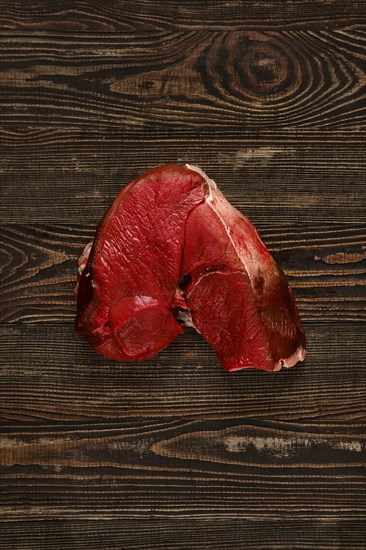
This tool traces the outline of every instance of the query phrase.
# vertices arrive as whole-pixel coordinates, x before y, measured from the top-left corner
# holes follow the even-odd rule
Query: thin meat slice
[[[193,324],[216,351],[224,368],[229,371],[252,367],[272,371],[278,370],[282,367],[290,367],[305,357],[305,336],[300,321],[292,292],[283,273],[260,239],[253,225],[225,199],[214,183],[198,168],[190,167],[205,178],[205,202],[199,205],[192,211],[187,220],[183,264],[183,279],[186,283],[184,291],[186,305],[190,312]]]
[[[122,189],[104,216],[98,228],[94,242],[80,259],[80,274],[76,292],[78,309],[75,325],[77,331],[85,336],[97,351],[107,357],[122,361],[141,360],[154,356],[184,330],[176,319],[172,308],[181,270],[182,253],[186,219],[190,212],[204,200],[202,175],[183,166],[168,165],[153,169]]]

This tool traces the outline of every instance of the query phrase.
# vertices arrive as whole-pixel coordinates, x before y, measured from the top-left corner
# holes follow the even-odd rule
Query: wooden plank
[[[366,105],[364,80],[365,36],[356,24],[328,30],[326,24],[321,30],[311,27],[301,30],[266,30],[260,27],[253,31],[209,32],[203,31],[162,32],[143,34],[41,34],[37,32],[20,35],[8,32],[3,39],[0,51],[2,62],[0,106],[3,110],[2,120],[9,123],[45,124],[90,126],[97,123],[112,126],[144,125],[155,123],[177,129],[188,125],[194,127],[240,126],[252,131],[267,129],[360,129],[365,120]]]
[[[326,2],[319,0],[294,0],[290,2],[285,0],[261,2],[255,0],[224,2],[217,0],[206,2],[182,0],[179,4],[170,0],[160,4],[150,0],[105,0],[101,2],[86,0],[60,0],[49,2],[36,0],[31,3],[20,0],[15,0],[10,3],[6,0],[0,0],[0,28],[22,30],[48,30],[85,32],[89,31],[112,32],[152,31],[162,29],[240,29],[259,24],[272,27],[279,23],[283,26],[300,26],[310,22],[314,24],[335,24],[340,22],[353,20],[366,15],[366,6],[363,0],[348,2],[337,0]]]
[[[295,293],[302,319],[306,321],[323,320],[361,321],[366,318],[365,306],[366,298],[366,272],[365,229],[364,224],[316,224],[288,225],[276,219],[257,226],[266,245],[284,270]],[[73,294],[76,278],[76,263],[78,255],[87,242],[93,238],[95,226],[76,224],[65,225],[47,224],[17,225],[0,226],[0,255],[3,263],[0,316],[0,321],[13,323],[20,321],[29,323],[50,322],[71,322],[75,314],[75,302]]]
[[[336,224],[340,222],[363,223],[366,215],[366,133],[353,133],[324,132],[320,136],[314,131],[286,132],[263,131],[259,134],[247,132],[240,128],[205,130],[186,129],[175,132],[154,127],[129,129],[37,127],[13,126],[0,128],[2,152],[2,197],[0,208],[1,223],[62,222],[72,225],[80,220],[96,224],[121,187],[149,168],[159,164],[172,162],[196,164],[206,170],[233,204],[240,209],[256,224],[262,225],[279,221],[290,226],[303,222]]]
[[[274,476],[277,470],[280,479],[299,468],[303,468],[303,475],[315,474],[319,480],[330,473],[322,469],[325,465],[336,473],[346,465],[358,476],[365,461],[366,437],[362,425],[352,424],[302,423],[259,421],[235,419],[188,420],[174,417],[165,419],[126,420],[118,423],[75,425],[43,424],[39,426],[24,424],[8,425],[3,431],[2,449],[0,455],[1,477],[14,477],[22,471],[27,478],[32,478],[39,467],[51,470],[50,477],[61,473],[70,475],[87,473],[94,478],[98,473],[98,469],[106,467],[115,468],[118,475],[124,476],[129,468],[152,477],[163,473],[174,480],[177,475],[190,479],[193,473],[212,480],[222,478],[231,481],[234,473],[238,473],[238,481],[256,478],[261,472],[265,478],[270,470]]]
[[[225,518],[212,518],[200,519],[196,517],[175,519],[156,519],[145,518],[141,520],[131,518],[127,520],[116,519],[111,521],[102,520],[96,521],[76,520],[19,521],[1,525],[0,538],[3,548],[16,548],[22,550],[33,548],[40,550],[64,550],[68,548],[75,550],[99,550],[105,547],[107,542],[110,548],[132,550],[143,548],[147,550],[171,550],[180,549],[201,550],[205,547],[220,550],[232,548],[236,550],[279,550],[299,548],[303,550],[333,550],[338,547],[344,550],[360,550],[366,535],[365,522],[344,518],[334,518],[321,514],[318,518],[306,519],[302,518],[296,519],[282,516],[277,519],[268,516],[264,519],[259,517]]]
[[[187,514],[210,518],[227,516],[268,514],[269,518],[302,513],[313,519],[320,513],[335,519],[347,513],[351,519],[364,514],[365,496],[363,491],[365,455],[365,436],[361,426],[346,427],[329,424],[319,426],[237,420],[185,421],[179,419],[155,420],[126,422],[118,425],[76,427],[42,426],[38,429],[24,425],[6,428],[0,454],[2,491],[0,515],[3,520],[47,519],[109,519],[136,516],[174,517]]]
[[[288,371],[272,374],[249,370],[230,375],[222,369],[213,350],[192,330],[181,336],[155,358],[141,363],[117,363],[97,355],[82,338],[75,334],[72,325],[50,324],[35,324],[1,325],[0,417],[4,423],[13,420],[37,423],[44,420],[71,421],[119,420],[129,417],[183,416],[202,415],[218,417],[227,414],[245,418],[259,418],[291,420],[325,419],[331,421],[365,419],[366,395],[364,360],[366,352],[365,324],[323,323],[319,324],[304,324],[308,340],[308,360]]]

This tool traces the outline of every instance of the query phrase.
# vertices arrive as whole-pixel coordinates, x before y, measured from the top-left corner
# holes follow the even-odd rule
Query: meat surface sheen
[[[78,309],[76,329],[85,335],[96,350],[106,356],[120,361],[141,360],[154,356],[184,330],[183,326],[194,326],[212,346],[225,369],[231,371],[253,367],[270,371],[292,366],[305,357],[305,338],[292,292],[283,273],[260,239],[253,225],[225,199],[216,186],[200,169],[192,166],[167,165],[153,169],[122,189],[100,223],[94,242],[79,259],[80,275],[77,289]]]
[[[186,219],[191,210],[204,200],[202,186],[204,179],[201,175],[183,166],[170,165],[151,170],[122,189],[104,216],[99,226],[87,262],[84,256],[80,262],[83,267],[77,290],[78,312],[75,323],[77,332],[85,335],[95,349],[107,357],[122,361],[139,360],[152,357],[171,342],[183,329],[173,314],[172,305],[181,271],[182,252]]]

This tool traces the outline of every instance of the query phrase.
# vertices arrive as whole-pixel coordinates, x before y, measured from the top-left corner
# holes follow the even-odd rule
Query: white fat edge
[[[212,197],[211,189],[213,188],[214,190],[219,192],[218,188],[216,183],[205,174],[202,169],[196,166],[188,164],[185,164],[186,167],[191,170],[196,172],[203,177],[205,181],[209,184],[209,197]]]
[[[93,244],[94,240],[92,240],[86,244],[83,250],[78,259],[78,272],[80,276],[81,276],[86,266]]]
[[[301,346],[300,345],[297,349],[291,356],[287,358],[281,359],[276,363],[274,367],[273,372],[276,372],[281,370],[281,368],[289,368],[295,365],[296,365],[296,363],[300,361],[304,361],[306,354],[306,350]]]

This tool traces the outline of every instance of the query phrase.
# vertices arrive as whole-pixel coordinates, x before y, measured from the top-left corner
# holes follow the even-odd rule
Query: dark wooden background
[[[366,377],[365,300],[366,243],[365,118],[366,3],[361,0],[224,1],[85,0],[0,0],[1,55],[1,247],[0,494],[0,549],[297,549],[366,549],[365,434]],[[73,330],[75,263],[80,248],[91,238],[97,222],[121,185],[158,163],[187,161],[199,165],[213,177],[230,200],[255,223],[268,247],[287,273],[295,292],[308,338],[307,362],[275,375],[253,371],[225,374],[212,350],[193,332],[185,334],[155,358],[142,364],[118,364],[97,356]]]

